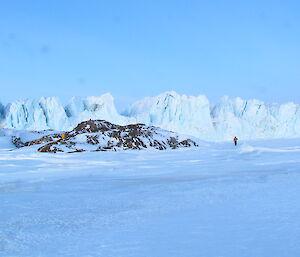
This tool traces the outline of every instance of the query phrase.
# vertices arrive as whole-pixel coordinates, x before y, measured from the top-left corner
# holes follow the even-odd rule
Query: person
[[[238,139],[236,136],[235,136],[233,140],[236,147]]]

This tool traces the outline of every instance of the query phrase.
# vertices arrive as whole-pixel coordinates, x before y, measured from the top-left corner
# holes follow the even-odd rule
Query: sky
[[[300,103],[300,1],[263,1],[240,1],[147,0],[71,0],[36,0],[1,0],[0,5],[0,101],[6,103],[19,99],[47,96],[59,96],[64,103],[72,96],[81,96],[100,95],[109,91],[115,98],[118,109],[142,97],[156,95],[165,91],[173,90],[181,94],[195,95],[204,94],[213,102],[226,95],[248,99],[256,98],[268,102],[283,102],[292,101]]]

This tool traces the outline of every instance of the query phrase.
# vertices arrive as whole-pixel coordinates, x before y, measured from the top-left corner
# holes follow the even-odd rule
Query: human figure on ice
[[[238,139],[236,136],[235,136],[233,140],[236,147]]]

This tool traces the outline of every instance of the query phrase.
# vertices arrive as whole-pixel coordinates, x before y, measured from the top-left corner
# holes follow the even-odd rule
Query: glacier
[[[7,128],[11,128],[21,130],[45,130],[49,129],[58,130],[65,130],[70,126],[69,121],[64,108],[56,97],[43,97],[39,99],[33,99],[19,100],[9,104],[6,108],[5,118],[2,127]]]
[[[0,122],[4,119],[5,115],[5,110],[4,106],[0,101]]]
[[[73,129],[80,122],[91,119],[104,120],[121,125],[136,123],[141,123],[151,126],[155,126],[178,133],[189,135],[208,141],[224,141],[231,140],[235,135],[241,139],[256,139],[287,138],[300,137],[300,116],[299,105],[292,102],[281,104],[268,104],[258,100],[244,100],[240,98],[230,98],[226,95],[215,104],[211,104],[205,95],[196,96],[180,95],[173,91],[169,91],[153,97],[147,97],[136,102],[126,108],[121,114],[116,109],[113,96],[107,93],[100,96],[80,97],[72,97],[65,107],[57,97],[43,97],[36,99],[17,100],[4,106],[0,103],[0,122],[2,128],[33,131],[48,130],[64,131]]]
[[[68,128],[74,128],[78,123],[90,119],[95,120],[100,119],[108,121],[112,123],[115,123],[119,125],[126,125],[131,123],[129,119],[119,114],[116,109],[114,103],[114,99],[112,95],[108,93],[98,96],[92,96],[85,98],[76,97],[72,97],[70,101],[65,108],[66,113],[69,118],[71,127]]]
[[[140,100],[129,107],[124,113],[126,116],[134,118],[138,122],[160,127],[171,131],[175,131],[178,133],[191,135],[203,139],[210,140],[214,140],[216,137],[215,131],[210,114],[210,105],[208,100],[204,95],[192,96],[180,95],[173,91],[170,91],[154,97],[150,97]]]
[[[300,120],[299,105],[291,102],[289,103],[279,105],[273,104],[265,104],[264,102],[256,100],[244,100],[238,97],[234,99],[230,99],[229,97],[223,97],[220,102],[213,107],[211,114],[219,141],[223,139],[228,139],[232,138],[232,135],[238,135],[243,138],[248,139],[273,138],[300,137]]]

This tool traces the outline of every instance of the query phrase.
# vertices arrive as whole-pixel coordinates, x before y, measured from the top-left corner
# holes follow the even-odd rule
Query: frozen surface
[[[204,140],[215,141],[231,140],[235,136],[244,140],[249,139],[295,138],[300,136],[300,112],[299,105],[291,102],[283,104],[268,104],[258,100],[245,100],[238,98],[223,97],[218,103],[212,104],[204,95],[194,96],[180,95],[170,90],[157,96],[144,98],[129,106],[123,114],[118,113],[114,104],[113,96],[109,94],[84,98],[73,97],[65,108],[56,97],[44,97],[37,99],[18,100],[8,105],[5,109],[0,105],[0,127],[22,130],[43,130],[47,129],[60,130],[71,130],[79,123],[90,119],[95,120],[102,119],[120,125],[126,125],[136,123],[142,123],[155,126],[178,133],[190,135]]]
[[[300,140],[245,141],[235,148],[232,143],[204,144],[198,149],[191,149],[163,151],[133,151],[68,154],[55,154],[37,153],[29,148],[12,151],[3,150],[10,145],[0,140],[0,227],[0,256],[34,257],[41,256],[56,256],[150,257],[187,257],[191,256],[218,257],[264,257],[268,256],[277,257],[300,256],[300,205],[299,201],[300,189]]]

